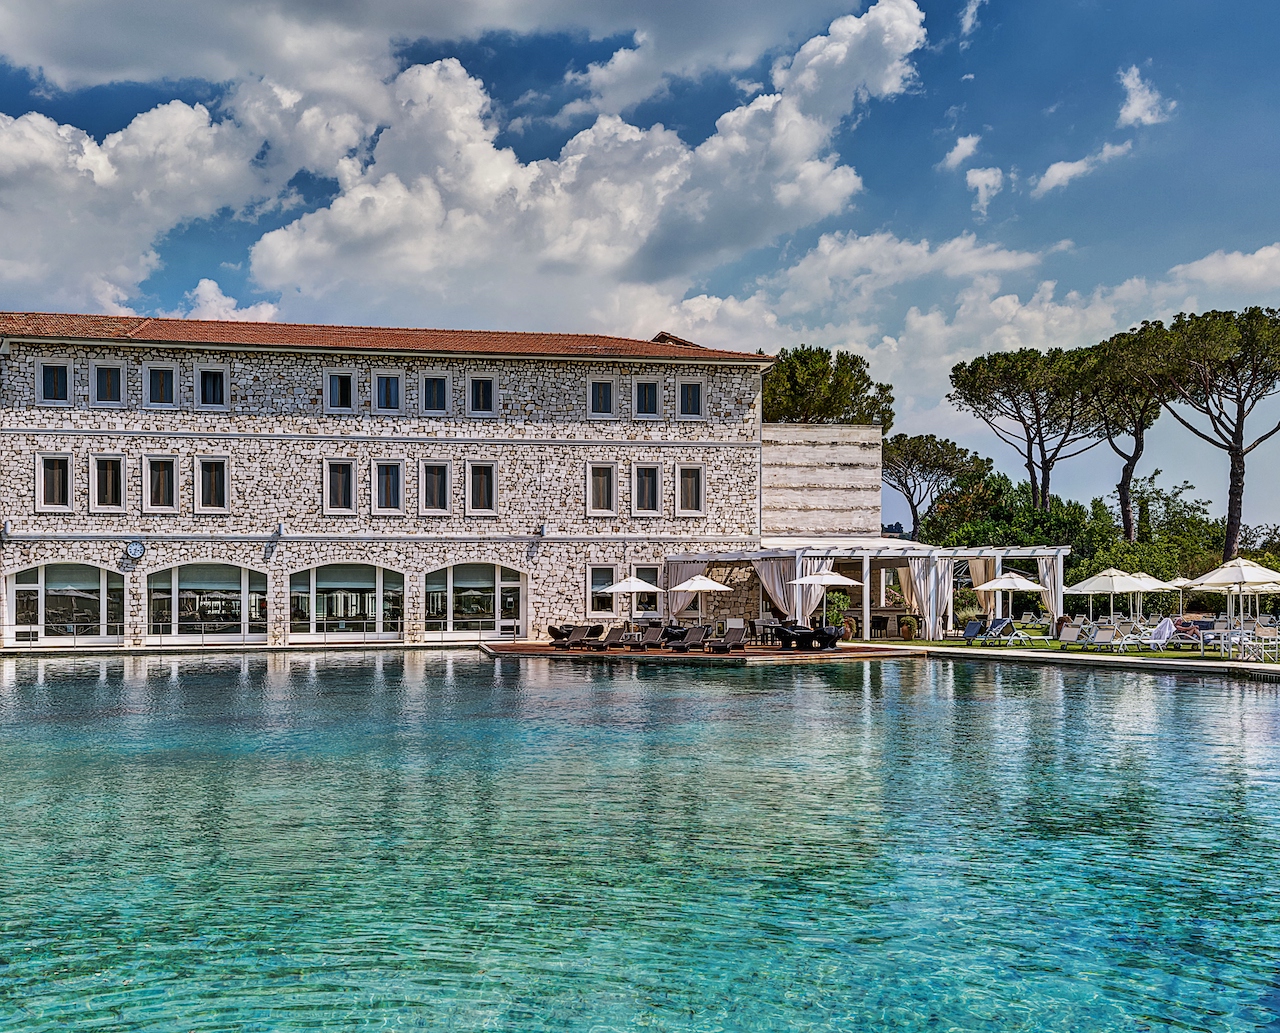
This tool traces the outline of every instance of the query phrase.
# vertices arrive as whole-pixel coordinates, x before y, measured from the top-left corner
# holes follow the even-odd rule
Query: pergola
[[[929,639],[940,639],[953,620],[956,563],[966,561],[973,584],[983,583],[1001,574],[1007,561],[1035,561],[1037,580],[1046,587],[1044,605],[1055,618],[1063,613],[1063,565],[1070,547],[1011,547],[941,548],[909,540],[882,537],[833,535],[827,536],[763,536],[757,550],[668,555],[668,572],[675,563],[684,572],[699,564],[750,562],[775,605],[799,619],[806,619],[819,604],[822,590],[787,584],[795,578],[840,566],[852,567],[852,576],[861,581],[862,637],[870,639],[873,571],[894,569],[912,607],[924,620],[923,634]],[[1002,616],[1000,593],[991,593],[990,605],[994,616]],[[881,574],[880,592],[883,605],[884,578]]]

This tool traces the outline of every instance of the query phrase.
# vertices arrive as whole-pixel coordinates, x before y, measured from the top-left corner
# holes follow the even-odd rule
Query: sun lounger
[[[1082,647],[1086,650],[1100,650],[1105,647],[1114,651],[1122,647],[1122,640],[1119,634],[1119,629],[1113,626],[1099,626],[1094,634]]]
[[[980,644],[984,646],[991,644],[1007,644],[1015,629],[1011,618],[996,618],[992,622],[986,632],[979,640]]]
[[[674,652],[686,653],[696,649],[701,649],[709,630],[706,626],[696,626],[688,631],[682,640],[671,643],[670,649]]]
[[[707,640],[703,647],[717,653],[728,653],[734,649],[744,649],[745,629],[741,627],[726,628],[725,634],[721,638]]]
[[[553,647],[559,649],[570,649],[578,646],[586,639],[589,626],[571,626],[563,637],[552,642]]]
[[[567,637],[568,631],[563,627],[555,625],[548,625],[547,629],[550,639],[554,642],[560,641]]]
[[[1078,645],[1082,647],[1087,644],[1088,636],[1084,623],[1072,623],[1063,626],[1058,639],[1061,649],[1065,650],[1071,645]]]
[[[975,639],[979,638],[986,632],[986,627],[985,622],[975,619],[967,622],[964,629],[963,634],[964,641],[966,645],[971,645]]]
[[[651,625],[646,629],[638,642],[629,643],[629,649],[633,651],[646,651],[651,648],[656,648],[660,646],[664,635],[664,628],[660,625]]]
[[[622,638],[625,630],[620,626],[616,626],[609,629],[603,638],[597,641],[588,640],[586,644],[589,649],[603,652],[609,649],[622,644]]]

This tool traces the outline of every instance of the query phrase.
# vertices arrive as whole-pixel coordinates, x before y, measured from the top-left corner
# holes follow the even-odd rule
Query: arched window
[[[237,637],[244,641],[265,641],[267,632],[267,574],[230,564],[208,562],[186,564],[152,573],[147,580],[148,602],[148,632],[152,636],[207,637]]]

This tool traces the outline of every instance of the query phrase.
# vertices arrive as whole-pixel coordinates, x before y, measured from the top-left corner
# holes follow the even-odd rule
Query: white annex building
[[[1061,612],[1062,550],[942,550],[880,537],[880,429],[876,428],[761,425],[761,379],[769,358],[704,348],[664,333],[648,341],[590,335],[392,329],[0,312],[0,467],[5,498],[0,545],[0,623],[6,648],[458,641],[545,636],[547,623],[676,615],[811,613],[821,596],[785,584],[797,574],[835,566],[864,581],[862,634],[869,635],[888,569],[933,632],[945,623],[958,559],[994,573],[1009,556],[1036,562],[1053,612]],[[656,593],[617,597],[602,590],[631,574],[664,588],[711,567],[735,590],[712,601]]]

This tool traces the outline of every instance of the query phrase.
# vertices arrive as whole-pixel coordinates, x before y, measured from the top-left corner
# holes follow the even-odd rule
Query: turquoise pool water
[[[914,661],[769,670],[595,668],[483,659],[470,653],[0,663],[0,1030],[276,1031],[355,1030],[1280,1030],[1280,697],[1273,686],[1063,670]]]

